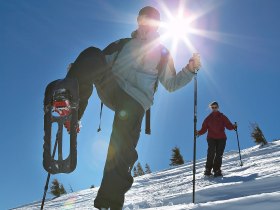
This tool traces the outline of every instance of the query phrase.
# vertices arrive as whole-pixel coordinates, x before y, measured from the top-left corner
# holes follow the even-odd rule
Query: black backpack
[[[119,54],[125,45],[126,44],[131,40],[134,38],[124,38],[112,43],[106,47],[103,51],[104,55],[109,55],[114,53],[117,52],[116,56],[113,61],[112,66],[113,66],[118,57]],[[163,69],[167,65],[169,57],[169,51],[162,45],[160,45],[161,49],[161,58],[157,66],[158,71],[158,75],[160,75]],[[146,118],[145,116],[146,122],[145,134],[151,134],[150,121],[151,110],[149,108],[146,112]],[[157,80],[154,89],[154,93],[156,92],[158,85],[158,78]],[[101,108],[100,117],[101,119],[102,107],[103,109],[103,104],[101,101]],[[101,131],[100,127],[99,125],[98,131]]]

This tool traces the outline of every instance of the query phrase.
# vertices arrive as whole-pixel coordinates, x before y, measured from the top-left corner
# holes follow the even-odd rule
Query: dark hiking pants
[[[138,157],[136,148],[140,134],[142,121],[144,114],[144,110],[141,105],[119,87],[110,68],[107,67],[105,63],[105,57],[99,49],[92,47],[82,52],[78,57],[68,72],[67,77],[73,77],[78,79],[79,85],[80,102],[79,117],[81,117],[86,107],[88,99],[92,92],[94,83],[98,94],[103,103],[115,111],[113,126],[108,152],[103,174],[103,178],[96,198],[93,205],[97,208],[105,207],[113,210],[122,208],[124,201],[124,195],[131,187],[133,182],[133,178],[131,175],[131,170]]]
[[[206,167],[205,165],[206,170],[210,170],[211,172],[212,168],[214,172],[221,170],[222,160],[223,155],[226,144],[226,139],[207,139],[208,145],[207,158]]]

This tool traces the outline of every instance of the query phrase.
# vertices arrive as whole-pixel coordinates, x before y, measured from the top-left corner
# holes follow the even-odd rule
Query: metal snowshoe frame
[[[69,173],[75,170],[77,162],[77,136],[78,116],[79,94],[79,88],[78,83],[76,79],[68,78],[56,80],[48,84],[45,91],[44,106],[44,130],[43,161],[43,165],[45,170],[51,174],[64,173]],[[54,116],[53,113],[55,112],[53,104],[54,100],[69,100],[70,106],[67,107],[70,111],[68,115],[60,116]],[[69,154],[67,158],[63,159],[63,128],[66,121],[70,121],[70,130],[69,134],[70,138],[70,147]],[[51,154],[52,138],[52,127],[53,123],[58,123],[58,128],[56,134],[56,140],[54,144],[53,155]],[[55,159],[56,144],[58,148],[58,152],[57,159]]]

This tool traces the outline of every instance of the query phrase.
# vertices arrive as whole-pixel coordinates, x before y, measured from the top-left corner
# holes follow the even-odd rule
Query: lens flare
[[[128,118],[128,114],[127,111],[123,110],[121,110],[118,114],[119,118],[122,120],[126,120]]]
[[[75,209],[76,197],[70,197],[70,198],[66,200],[63,206],[63,209]]]

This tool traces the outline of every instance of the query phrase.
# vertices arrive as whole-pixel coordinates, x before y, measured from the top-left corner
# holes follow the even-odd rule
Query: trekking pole
[[[235,129],[237,138],[239,152],[240,162],[240,166],[243,166],[243,163],[241,157],[240,147],[239,142],[239,138],[237,128],[237,122],[235,122],[236,127],[236,131]]]
[[[196,136],[197,138],[196,132],[197,116],[197,71],[195,71],[194,80],[194,140],[193,157],[193,193],[192,202],[195,203],[195,185],[196,177],[195,179],[196,169]]]
[[[52,174],[48,173],[45,186],[44,191],[43,197],[41,205],[41,210],[43,210],[45,199],[48,188],[50,177],[50,175]],[[56,152],[56,148],[58,143],[58,138],[56,138],[56,139],[52,155],[52,158],[54,158]]]

